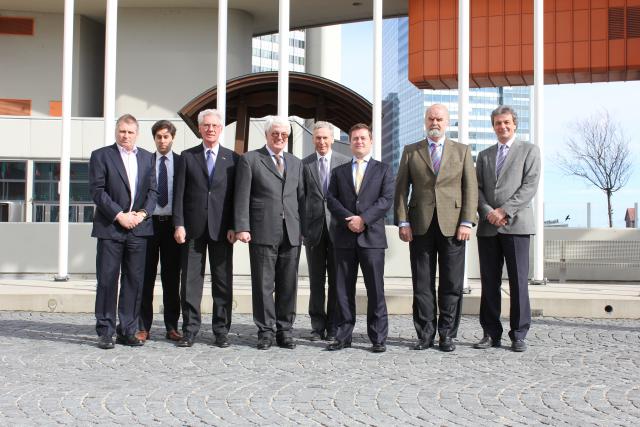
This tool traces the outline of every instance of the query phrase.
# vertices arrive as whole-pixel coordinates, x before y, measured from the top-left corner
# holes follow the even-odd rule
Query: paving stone
[[[0,350],[0,425],[29,426],[47,424],[78,425],[274,425],[445,425],[449,426],[506,425],[640,425],[640,320],[534,318],[526,353],[511,353],[506,339],[504,347],[478,351],[471,346],[482,336],[477,317],[463,315],[456,352],[446,354],[434,349],[419,351],[410,350],[415,338],[411,316],[391,316],[387,353],[373,355],[365,331],[365,316],[358,316],[353,348],[335,352],[325,352],[326,342],[309,342],[310,323],[308,316],[298,316],[294,333],[298,347],[291,351],[275,347],[268,351],[256,350],[256,330],[249,315],[234,315],[230,348],[220,349],[211,345],[210,318],[203,319],[203,330],[193,348],[181,349],[163,338],[161,321],[154,324],[152,339],[139,349],[117,345],[115,350],[105,351],[97,349],[93,316],[86,314],[0,312],[3,340]]]

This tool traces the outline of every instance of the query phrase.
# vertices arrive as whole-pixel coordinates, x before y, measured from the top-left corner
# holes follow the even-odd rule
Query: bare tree
[[[568,175],[573,175],[584,179],[604,192],[607,198],[609,227],[612,227],[612,218],[613,212],[611,202],[612,194],[626,185],[632,173],[632,162],[630,151],[629,142],[618,122],[612,118],[607,110],[603,110],[585,119],[577,120],[571,127],[574,133],[566,141],[565,151],[558,159],[559,167]]]

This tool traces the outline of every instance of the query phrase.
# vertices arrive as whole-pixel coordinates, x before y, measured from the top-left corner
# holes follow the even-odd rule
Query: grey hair
[[[216,109],[206,109],[201,111],[200,111],[197,118],[198,124],[199,125],[201,125],[203,121],[205,116],[207,116],[211,115],[216,117],[220,122],[223,127],[224,127],[224,123],[222,123],[222,116],[218,110]]]
[[[314,132],[318,129],[323,129],[321,128],[328,129],[333,135],[334,129],[334,128],[332,124],[326,121],[317,121],[313,126],[312,131]]]
[[[289,135],[291,132],[291,125],[289,121],[286,117],[278,116],[267,116],[265,120],[264,130],[265,132],[265,136],[269,134],[274,126],[280,126],[287,127]]]
[[[491,114],[491,118],[492,126],[494,123],[494,118],[499,115],[507,114],[511,114],[515,126],[517,127],[518,125],[518,118],[517,114],[514,109],[510,106],[504,105],[502,105],[493,110]]]

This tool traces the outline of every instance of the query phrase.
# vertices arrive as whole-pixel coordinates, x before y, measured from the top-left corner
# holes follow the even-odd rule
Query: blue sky
[[[606,198],[604,193],[587,183],[577,178],[563,175],[554,162],[567,137],[571,135],[571,122],[591,116],[604,108],[622,125],[626,136],[630,139],[633,156],[634,172],[628,184],[613,196],[613,215],[614,227],[624,227],[624,214],[627,207],[633,207],[635,202],[640,203],[640,170],[637,166],[640,162],[640,81],[588,84],[546,85],[544,92],[545,103],[544,122],[545,181],[545,219],[563,219],[568,215],[572,218],[568,222],[571,227],[584,227],[587,222],[587,202],[591,202],[592,212],[592,227],[608,227],[606,212]],[[371,22],[342,25],[342,83],[368,98],[372,99],[373,38]]]

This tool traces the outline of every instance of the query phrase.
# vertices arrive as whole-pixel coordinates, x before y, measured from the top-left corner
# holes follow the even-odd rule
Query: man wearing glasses
[[[222,117],[216,109],[207,109],[198,114],[198,125],[203,143],[182,152],[175,174],[174,212],[175,240],[182,245],[181,264],[181,300],[183,316],[183,336],[177,345],[181,347],[192,347],[201,324],[201,305],[207,249],[209,254],[213,303],[212,328],[215,338],[214,345],[223,348],[229,346],[228,332],[231,324],[232,298],[232,263],[235,234],[233,228],[233,194],[236,166],[239,156],[218,143],[223,128]]]
[[[266,121],[265,127],[266,145],[258,150],[251,151],[242,156],[238,164],[236,179],[235,200],[235,227],[237,239],[249,245],[252,291],[253,317],[258,330],[258,349],[265,350],[271,348],[274,331],[278,347],[289,349],[296,348],[292,335],[292,326],[295,321],[297,289],[297,276],[300,246],[302,238],[300,220],[304,211],[304,192],[302,161],[285,150],[292,127],[286,118],[269,116]]]

